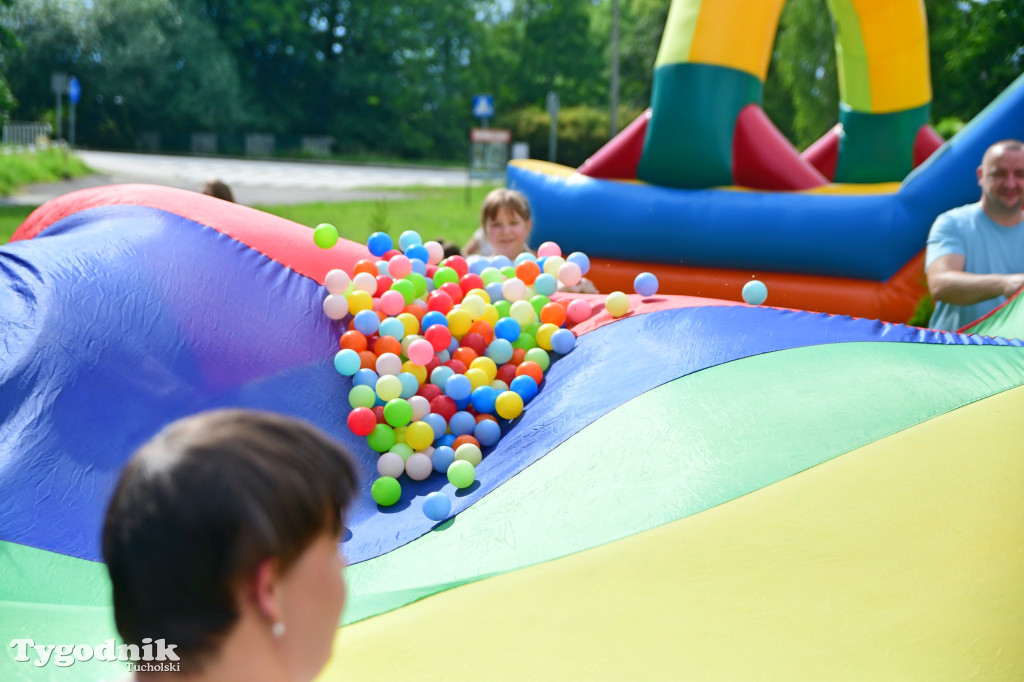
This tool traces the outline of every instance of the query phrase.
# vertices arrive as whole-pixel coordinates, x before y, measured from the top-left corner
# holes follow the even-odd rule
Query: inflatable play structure
[[[586,297],[594,316],[576,326],[576,349],[552,363],[540,392],[478,466],[475,485],[459,492],[441,479],[404,483],[402,501],[386,509],[374,504],[369,490],[377,454],[346,428],[348,380],[331,365],[344,324],[323,314],[324,273],[367,257],[366,247],[343,240],[327,251],[314,245],[307,228],[245,207],[179,189],[124,185],[74,192],[36,209],[0,253],[0,628],[5,640],[96,645],[116,636],[98,543],[102,514],[120,469],[134,447],[177,417],[208,408],[237,405],[285,412],[315,423],[354,451],[366,476],[344,536],[350,598],[325,680],[603,680],[676,678],[697,679],[1019,679],[1024,677],[1024,556],[1019,550],[1019,520],[1024,514],[1024,458],[1017,456],[1024,428],[1024,347],[998,335],[1020,318],[1014,299],[987,321],[987,336],[938,332],[884,322],[685,296],[633,297],[630,314],[614,319],[602,307],[603,297]],[[37,668],[4,646],[0,679],[69,681],[121,678],[124,664],[91,661]],[[452,513],[440,524],[424,516],[423,499],[437,490],[451,498]]]
[[[666,292],[739,300],[740,288],[753,277],[767,283],[772,305],[905,322],[924,293],[923,250],[929,227],[938,213],[979,198],[975,171],[985,147],[1002,138],[1024,138],[1024,78],[1019,79],[946,145],[928,126],[931,97],[924,3],[920,0],[837,0],[828,2],[838,31],[836,45],[841,99],[838,124],[801,154],[786,140],[760,108],[761,95],[783,0],[673,0],[654,70],[651,108],[578,169],[532,160],[514,160],[508,167],[508,185],[526,193],[535,211],[532,245],[549,240],[590,255],[594,266],[591,276],[601,291],[628,290],[636,271],[649,270],[658,275]]]

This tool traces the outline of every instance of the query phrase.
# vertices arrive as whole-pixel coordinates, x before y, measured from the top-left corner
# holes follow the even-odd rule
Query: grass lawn
[[[399,190],[409,198],[329,203],[314,203],[297,205],[255,206],[260,210],[312,227],[322,223],[332,223],[342,236],[353,241],[364,243],[370,234],[376,231],[389,232],[395,241],[404,230],[415,229],[426,240],[446,238],[460,245],[464,244],[479,224],[479,211],[484,195],[498,185],[471,186],[467,203],[465,187],[452,188],[415,187]],[[30,206],[0,206],[0,244],[8,242],[14,231],[35,208]]]

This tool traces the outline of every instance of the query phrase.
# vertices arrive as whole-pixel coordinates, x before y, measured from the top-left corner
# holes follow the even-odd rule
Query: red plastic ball
[[[487,346],[487,343],[481,334],[473,332],[467,332],[460,340],[460,346],[474,350],[475,356],[469,361],[485,354]]]
[[[450,368],[457,374],[465,374],[467,367],[465,363],[457,359],[453,358],[443,364]]]
[[[445,290],[436,290],[429,295],[427,302],[427,307],[429,311],[436,311],[446,315],[454,306],[454,302],[450,295]]]
[[[499,367],[496,374],[496,379],[503,381],[506,385],[510,385],[512,380],[516,378],[516,365],[509,363]]]
[[[357,407],[350,412],[347,419],[347,423],[350,430],[357,436],[366,436],[371,433],[378,422],[376,416],[373,411],[365,407]]]
[[[437,289],[448,294],[448,295],[454,303],[460,303],[464,296],[463,292],[460,286],[453,282],[447,282]]]
[[[417,389],[417,394],[427,399],[428,403],[437,397],[443,395],[442,389],[436,385],[431,383],[425,383]]]
[[[451,342],[451,334],[447,327],[441,324],[435,324],[428,328],[424,334],[425,339],[430,342],[435,351],[439,352],[447,349]]]
[[[443,260],[441,264],[442,265],[450,267],[455,270],[459,277],[461,278],[468,273],[468,264],[465,258],[459,255],[453,255]]]
[[[451,398],[445,395],[440,395],[429,401],[431,411],[438,414],[444,418],[447,423],[451,418],[456,412],[457,408],[455,401]]]
[[[374,295],[377,298],[390,289],[393,283],[393,279],[384,275],[377,275],[376,279],[377,285],[377,289]]]
[[[484,289],[485,285],[481,277],[474,273],[468,273],[459,279],[459,285],[465,295],[474,289]]]

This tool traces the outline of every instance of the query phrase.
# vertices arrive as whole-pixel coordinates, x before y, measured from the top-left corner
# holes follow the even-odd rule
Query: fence
[[[2,145],[7,146],[48,146],[52,129],[51,124],[38,122],[23,122],[11,121],[3,124]]]

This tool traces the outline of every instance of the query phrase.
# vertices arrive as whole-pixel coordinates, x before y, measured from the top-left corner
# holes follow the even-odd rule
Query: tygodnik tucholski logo
[[[167,644],[164,639],[143,638],[141,646],[133,644],[125,644],[117,645],[114,639],[108,639],[96,647],[85,644],[36,644],[31,638],[13,639],[9,645],[16,650],[14,660],[18,662],[30,662],[37,667],[43,667],[52,662],[56,667],[69,667],[75,663],[93,660],[109,662],[121,661],[126,663],[129,671],[179,671],[180,664],[178,655],[174,651],[177,645]]]

